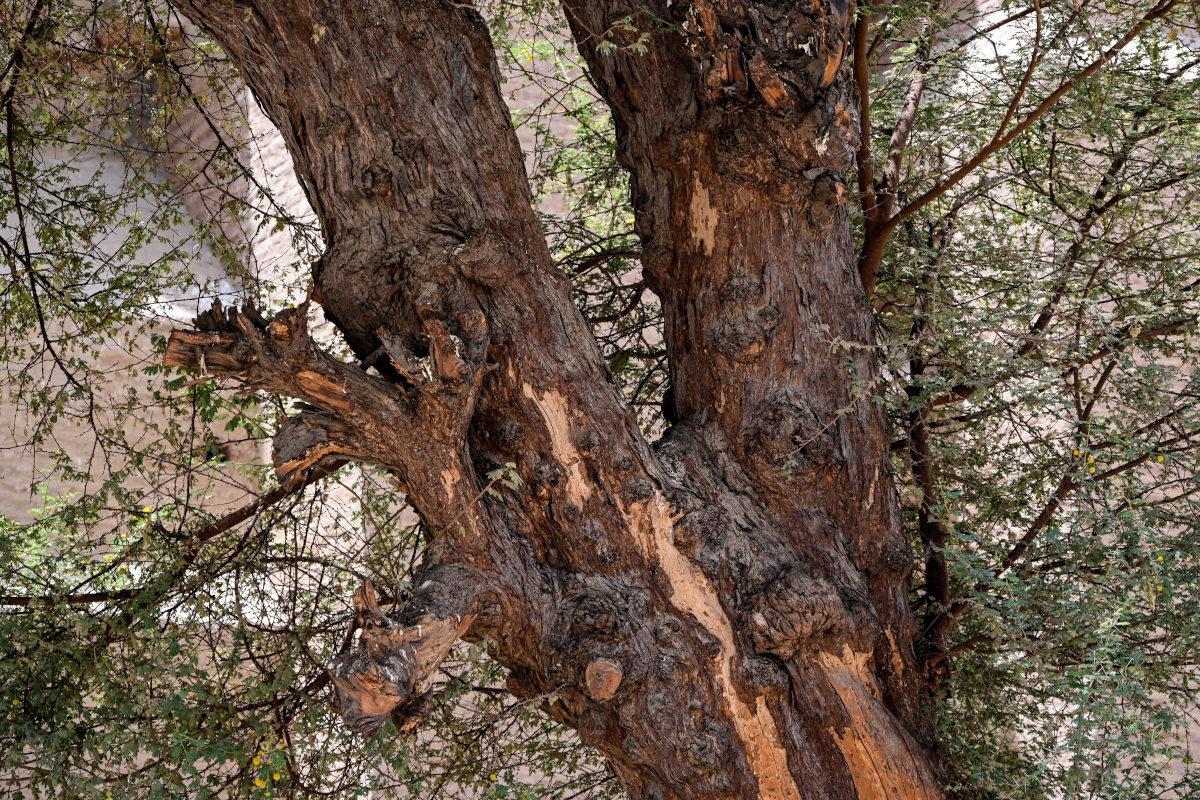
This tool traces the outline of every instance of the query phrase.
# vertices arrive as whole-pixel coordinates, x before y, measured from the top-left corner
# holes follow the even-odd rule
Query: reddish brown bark
[[[516,694],[558,693],[550,712],[603,752],[632,796],[639,798],[939,798],[905,598],[909,563],[887,461],[888,435],[874,392],[872,319],[856,272],[841,173],[857,144],[858,123],[847,63],[853,6],[723,2],[655,4],[634,18],[647,29],[647,53],[599,45],[618,19],[643,10],[612,0],[568,0],[567,13],[595,80],[617,115],[620,159],[631,169],[647,284],[663,299],[676,424],[655,446],[646,441],[607,370],[539,231],[485,25],[470,6],[432,0],[375,4],[296,0],[249,5],[219,0],[183,4],[225,47],[283,133],[325,233],[328,249],[314,268],[315,296],[364,362],[338,364],[308,340],[304,307],[265,321],[252,310],[210,313],[171,340],[167,363],[205,369],[310,403],[276,438],[276,463],[286,481],[337,458],[370,461],[393,470],[432,536],[430,551],[402,619],[386,619],[365,592],[358,604],[365,648],[332,670],[345,718],[369,730],[392,714],[403,728],[418,722],[430,672],[454,636],[488,636]],[[488,470],[515,461],[525,485],[496,497],[481,492]]]

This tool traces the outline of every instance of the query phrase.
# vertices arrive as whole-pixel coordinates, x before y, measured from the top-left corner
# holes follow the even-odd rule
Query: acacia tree
[[[1167,606],[1156,568],[1186,575],[1194,563],[1191,522],[1150,509],[1181,507],[1193,493],[1193,394],[1185,347],[1165,343],[1194,326],[1188,221],[1194,135],[1182,133],[1195,64],[1178,40],[1175,0],[1088,20],[1086,4],[1048,11],[1035,2],[984,22],[979,10],[923,4],[864,10],[848,3],[625,3],[618,0],[565,0],[563,12],[591,83],[613,115],[616,161],[629,172],[634,236],[561,259],[563,240],[540,221],[502,89],[495,44],[477,8],[432,0],[379,6],[295,1],[253,3],[183,2],[178,6],[219,44],[286,141],[324,239],[306,301],[273,314],[217,304],[167,341],[162,363],[295,401],[272,434],[278,489],[241,516],[186,530],[192,541],[155,587],[62,598],[76,604],[133,600],[139,614],[200,564],[196,548],[350,461],[380,466],[421,517],[422,553],[402,603],[385,615],[369,582],[354,596],[359,645],[344,648],[329,669],[335,707],[352,729],[413,731],[432,713],[431,688],[456,640],[485,642],[516,698],[552,698],[545,710],[599,752],[633,798],[934,798],[996,789],[994,775],[969,768],[980,748],[945,749],[934,704],[967,720],[993,719],[948,685],[955,654],[992,654],[991,669],[1012,668],[1014,654],[1045,656],[1046,641],[1070,650],[1042,661],[1046,674],[1065,669],[1097,640],[1069,638],[1070,615],[1045,610],[1068,596],[1113,630],[1135,615],[1142,655],[1154,653],[1152,630],[1184,632],[1191,595],[1184,579]],[[629,338],[597,330],[646,301],[662,308],[661,356],[628,374]],[[1136,42],[1145,102],[1098,123],[1087,114],[1107,107],[1115,62]],[[988,75],[964,69],[971,43],[1006,25],[1026,32]],[[666,369],[661,431],[643,431],[635,405],[658,368]],[[1186,693],[1193,643],[1148,666],[1167,671],[1161,686]],[[1099,598],[1150,578],[1147,616],[1125,601],[1108,617]],[[1030,680],[1020,701],[996,702],[996,712],[1035,714],[1032,698],[1065,696]],[[1069,696],[1083,753],[1101,728],[1086,727],[1095,696]],[[1071,762],[1050,784],[1099,791],[1088,764]],[[1010,484],[977,461],[988,453],[1032,465]],[[9,61],[14,75],[40,33],[36,6]],[[341,354],[309,333],[318,306],[347,348]],[[1127,404],[1102,392],[1118,372],[1148,396]],[[594,314],[588,274],[623,275]],[[14,273],[27,266],[33,302],[39,296],[29,243],[12,246]],[[1174,543],[1170,563],[1127,534],[1138,529]],[[1091,545],[1051,523],[1074,503]],[[964,142],[939,141],[937,122],[966,114]],[[1182,359],[1174,372],[1136,352],[1145,342]],[[896,489],[892,453],[901,454],[909,520]],[[12,80],[8,96],[9,163],[16,167]],[[1171,456],[1176,473],[1133,476]],[[1008,248],[1024,254],[1028,274],[1014,277]],[[1081,135],[1058,134],[1072,114],[1087,123]],[[1095,451],[1123,452],[1097,475]],[[1123,541],[1124,573],[1109,561],[1114,540]],[[1045,207],[1030,211],[1028,195],[1049,192]],[[1116,502],[1102,487],[1130,478]],[[1180,156],[1157,152],[1174,135]]]
[[[566,8],[582,51],[618,122],[619,157],[631,168],[644,275],[664,307],[672,428],[655,451],[634,423],[546,246],[533,207],[484,22],[473,10],[434,3],[393,9],[203,4],[183,7],[223,45],[281,130],[322,224],[327,248],[314,268],[313,298],[377,375],[325,355],[307,336],[307,304],[270,319],[217,307],[169,343],[165,364],[206,369],[310,404],[276,433],[274,460],[286,483],[329,458],[375,462],[394,472],[432,538],[408,606],[394,622],[362,602],[364,649],[340,660],[333,670],[342,716],[370,731],[420,698],[456,638],[486,636],[515,693],[560,695],[551,712],[602,753],[633,797],[794,797],[805,794],[939,797],[906,596],[907,558],[887,458],[889,441],[883,411],[851,386],[874,381],[871,314],[857,273],[841,174],[858,143],[851,72],[842,66],[853,21],[848,5],[802,9],[654,9],[583,3]],[[528,490],[477,501],[485,474],[508,460],[516,464]],[[848,367],[829,339],[861,346]]]

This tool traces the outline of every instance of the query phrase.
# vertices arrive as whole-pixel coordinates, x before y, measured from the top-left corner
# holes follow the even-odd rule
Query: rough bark
[[[280,478],[293,481],[330,460],[366,460],[393,470],[433,538],[412,601],[398,620],[381,615],[368,588],[357,599],[363,649],[332,667],[345,720],[370,732],[391,715],[402,728],[418,724],[431,673],[455,636],[488,637],[516,695],[558,694],[548,711],[602,751],[634,798],[939,798],[905,601],[909,563],[888,468],[886,424],[871,395],[874,376],[871,317],[855,269],[841,172],[856,144],[857,120],[846,58],[853,6],[723,2],[657,4],[631,18],[647,30],[648,54],[621,48],[628,29],[613,23],[640,10],[613,0],[569,0],[567,12],[595,80],[619,119],[619,155],[632,172],[647,282],[663,300],[676,425],[651,447],[612,381],[539,231],[486,28],[469,5],[429,0],[360,4],[299,0],[252,4],[217,0],[182,4],[225,47],[284,136],[326,236],[327,250],[314,268],[315,297],[362,360],[343,364],[316,348],[306,332],[307,304],[266,321],[252,309],[213,311],[171,340],[166,363],[204,370],[307,403],[275,437]],[[496,497],[481,491],[488,471],[515,461],[525,485]]]

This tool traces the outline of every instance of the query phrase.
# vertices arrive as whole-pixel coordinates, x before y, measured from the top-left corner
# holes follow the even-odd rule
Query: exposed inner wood
[[[585,679],[588,693],[594,700],[601,701],[611,698],[619,687],[623,674],[623,670],[620,664],[610,659],[601,658],[588,664],[585,674]]]

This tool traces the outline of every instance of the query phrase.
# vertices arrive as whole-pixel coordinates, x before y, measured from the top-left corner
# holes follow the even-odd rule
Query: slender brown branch
[[[1140,331],[1133,335],[1119,344],[1106,347],[1082,357],[1074,363],[1072,367],[1081,367],[1095,362],[1117,352],[1121,351],[1136,341],[1145,341],[1167,335],[1197,322],[1200,315],[1192,314],[1157,327]]]
[[[864,115],[860,120],[862,142],[858,153],[859,185],[866,225],[863,254],[859,261],[860,280],[868,296],[873,292],[883,245],[888,237],[880,234],[881,226],[892,216],[903,163],[904,150],[914,128],[930,65],[929,58],[933,37],[931,23],[918,50],[915,72],[904,97],[896,125],[889,140],[887,163],[879,186],[874,185],[872,156],[870,150],[869,104],[863,103]],[[859,85],[860,97],[865,97],[868,90],[867,57],[858,58],[860,49],[865,43],[865,30],[861,41],[856,30],[855,46],[856,50],[855,79]]]
[[[1125,440],[1133,440],[1161,427],[1186,411],[1194,407],[1195,403],[1187,403],[1176,408],[1169,412],[1158,417],[1150,422],[1143,425],[1125,435]],[[1091,445],[1090,450],[1094,452],[1117,446],[1118,442],[1110,441]]]
[[[1093,480],[1100,482],[1129,471],[1145,463],[1157,455],[1157,453],[1166,447],[1183,440],[1193,438],[1189,435],[1174,437],[1161,443],[1134,459],[1094,475]]]
[[[929,65],[925,60],[928,54],[928,43],[927,41],[915,74],[906,92],[896,126],[890,137],[888,151],[889,157],[883,180],[886,188],[885,216],[891,215],[896,197],[895,193],[899,184],[904,152],[917,118],[926,81]]]
[[[1129,32],[1090,64],[1071,78],[1063,82],[1020,122],[1007,132],[995,137],[981,150],[941,183],[927,191],[903,208],[885,224],[884,233],[889,235],[898,224],[940,197],[968,176],[994,154],[1017,138],[1049,111],[1057,105],[1058,101],[1082,81],[1092,76],[1112,60],[1152,23],[1167,14],[1180,0],[1160,0]]]
[[[1026,532],[993,573],[995,578],[999,578],[1015,564],[1050,521],[1067,495],[1083,484],[1066,475],[1061,478],[1055,492]],[[1097,482],[1102,481],[1133,469],[1149,460],[1164,446],[1191,438],[1191,433],[1162,442],[1142,455],[1125,463],[1093,476],[1092,480]]]
[[[935,62],[962,51],[972,43],[982,37],[1038,11],[1040,6],[1036,4],[1015,13],[988,26],[977,31],[958,42],[952,47],[937,54],[934,58]],[[1048,3],[1046,7],[1052,7],[1055,3]]]
[[[1068,494],[1081,485],[1068,475],[1064,475],[1060,480],[1053,494],[1041,511],[993,573],[993,578],[999,578],[1012,567],[1015,563],[1027,550],[1053,517]]]
[[[37,0],[31,9],[20,39],[13,47],[12,54],[4,69],[0,74],[0,84],[8,79],[13,74],[13,79],[6,88],[2,97],[0,103],[6,106],[12,101],[17,87],[16,73],[20,71],[27,53],[26,46],[33,37],[41,20],[41,15],[47,0]]]
[[[126,600],[133,598],[145,591],[146,587],[134,588],[86,593],[79,593],[61,596],[0,596],[0,606],[23,607],[39,606],[52,607],[58,605],[75,605]]]
[[[999,578],[1020,558],[1049,522],[1067,495],[1083,484],[1068,475],[1064,475],[1060,480],[1055,492],[1026,532],[1001,563],[994,573],[994,577]],[[1113,358],[1105,367],[1092,386],[1089,399],[1079,416],[1080,429],[1077,438],[1086,440],[1093,410],[1117,365],[1119,359]],[[1140,465],[1150,458],[1158,448],[1154,448],[1136,459],[1093,476],[1092,481],[1102,481]],[[1191,435],[1168,439],[1166,443],[1175,443]]]
[[[1077,85],[1093,75],[1111,61],[1152,23],[1169,12],[1180,0],[1161,0],[1158,4],[1148,12],[1124,36],[1086,67],[1062,83],[1018,123],[1006,131],[1001,127],[989,142],[948,177],[909,203],[872,231],[865,241],[859,263],[859,272],[866,287],[869,283],[872,290],[887,241],[900,223],[939,198],[971,174],[996,153],[1021,135],[1039,119],[1056,106],[1061,99]],[[1011,119],[1006,114],[1006,123]]]
[[[23,203],[19,186],[15,154],[15,139],[17,124],[14,106],[14,95],[18,80],[18,75],[24,50],[20,50],[14,58],[14,71],[12,84],[5,94],[4,105],[6,129],[5,142],[13,204],[22,252],[21,262],[29,282],[30,297],[34,307],[43,343],[53,361],[63,373],[68,382],[87,395],[88,390],[71,371],[56,349],[48,329],[44,312],[38,291],[38,277],[34,268]],[[14,259],[13,277],[16,282],[16,259]]]
[[[205,544],[264,511],[277,505],[284,500],[333,473],[346,463],[341,462],[328,465],[310,472],[302,483],[292,488],[281,486],[217,520],[188,532],[185,536],[193,547]]]
[[[869,59],[867,49],[871,16],[863,7],[855,29],[853,74],[858,91],[859,105],[859,125],[860,141],[856,155],[858,183],[862,210],[868,226],[867,236],[871,236],[871,228],[876,215],[871,140]]]
[[[1042,15],[1040,4],[1035,0],[1034,7],[1036,12],[1035,23],[1035,34],[1029,61],[1023,77],[1008,106],[1005,115],[997,127],[997,132],[993,138],[993,142],[1002,135],[1011,121],[1027,91],[1036,68],[1041,61]]]
[[[1076,226],[1076,233],[1064,257],[1063,272],[1067,272],[1079,262],[1089,235],[1095,224],[1121,200],[1129,197],[1132,193],[1110,193],[1119,175],[1126,165],[1132,148],[1139,142],[1159,132],[1161,127],[1127,136],[1120,151],[1112,159],[1092,194],[1088,207]],[[1067,277],[1056,282],[1052,295],[1044,304],[1030,327],[1026,340],[1013,354],[1018,358],[1029,357],[1043,344],[1040,336],[1051,324],[1068,287]],[[955,386],[948,392],[932,400],[931,407],[937,408],[970,398],[977,392],[979,385],[966,384]],[[1113,352],[1113,348],[1105,348],[1075,366],[1079,366],[1097,360]],[[1146,331],[1145,339],[1171,332],[1174,326]],[[1134,126],[1150,112],[1151,104],[1136,111]],[[1154,102],[1161,98],[1162,91],[1153,96]],[[1180,324],[1188,324],[1186,318]],[[1012,376],[1001,376],[1002,380]]]
[[[325,477],[344,464],[340,463],[310,472],[303,483],[291,488],[281,486],[226,515],[213,521],[172,537],[186,542],[188,551],[184,558],[185,563],[190,563],[194,558],[199,547],[209,542]],[[18,607],[68,605],[84,605],[93,603],[122,601],[135,598],[147,591],[161,587],[142,586],[116,590],[69,594],[61,596],[0,596],[0,606]]]

